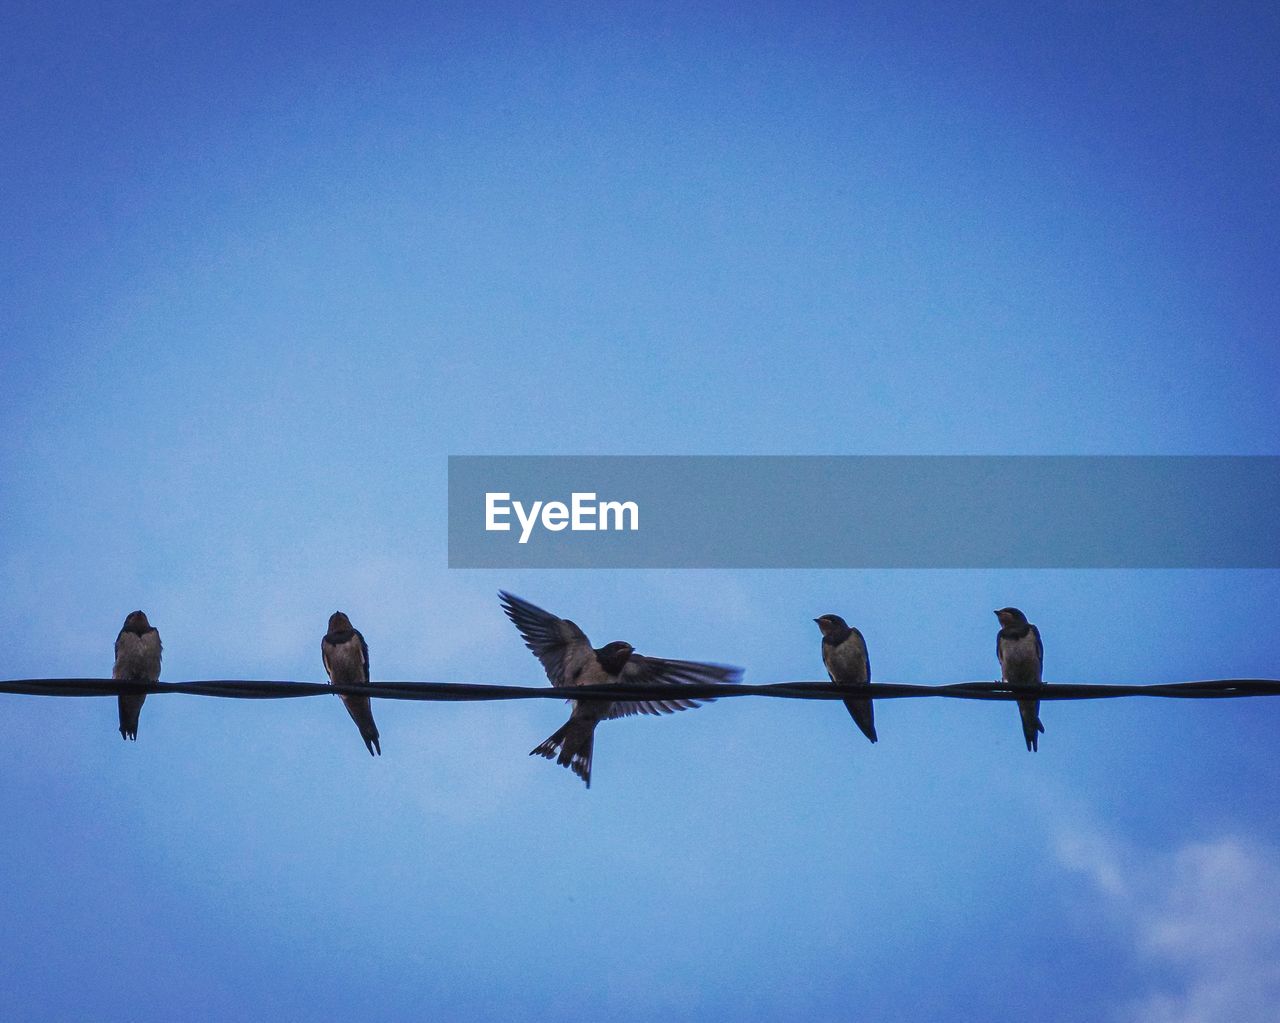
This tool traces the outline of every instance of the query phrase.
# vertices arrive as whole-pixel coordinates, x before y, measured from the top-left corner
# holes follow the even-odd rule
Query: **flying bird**
[[[503,590],[498,593],[505,613],[519,631],[527,646],[541,663],[552,686],[563,687],[614,684],[662,684],[737,683],[742,677],[741,669],[720,665],[649,657],[637,654],[629,643],[616,641],[595,649],[576,623],[556,616]],[[571,715],[565,724],[531,752],[570,768],[589,788],[595,728],[600,721],[640,714],[658,715],[699,706],[702,701],[676,697],[633,701],[572,701]]]
[[[361,633],[353,628],[347,615],[339,611],[330,616],[327,633],[322,641],[322,656],[325,669],[332,684],[345,685],[367,685],[369,681],[368,647]],[[370,697],[361,695],[339,694],[348,712],[358,728],[371,756],[381,754],[379,732],[373,718]]]
[[[151,626],[145,613],[138,609],[127,616],[115,642],[115,660],[112,676],[114,680],[154,683],[158,681],[161,664],[161,644],[158,631]],[[136,741],[140,712],[146,697],[145,693],[118,695],[119,730],[123,739]]]
[[[997,638],[997,656],[1001,666],[1003,681],[1015,688],[1035,688],[1043,685],[1043,646],[1037,626],[1029,623],[1023,611],[1013,607],[1006,607],[994,612],[1001,625]],[[1038,734],[1045,730],[1038,716],[1040,700],[1036,699],[1017,699],[1027,751],[1038,751]]]
[[[847,685],[865,686],[870,684],[871,676],[869,657],[864,637],[858,629],[850,626],[837,614],[824,614],[814,620],[822,634],[821,651],[824,665],[832,682],[838,686]],[[872,744],[878,741],[874,723],[873,700],[865,698],[843,700],[855,723]]]

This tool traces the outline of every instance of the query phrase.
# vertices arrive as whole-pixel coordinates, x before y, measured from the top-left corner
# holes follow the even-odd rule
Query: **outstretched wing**
[[[647,657],[633,653],[619,676],[619,682],[634,684],[674,685],[710,683],[715,684],[735,684],[742,679],[743,669],[722,665]],[[619,701],[612,704],[607,718],[617,718],[639,714],[659,715],[697,707],[711,699],[694,700],[674,696],[668,699],[655,699],[640,701]]]
[[[594,658],[594,652],[586,635],[571,621],[560,618],[510,593],[498,591],[504,612],[517,628],[528,647],[540,661],[552,686],[573,685],[583,670]]]

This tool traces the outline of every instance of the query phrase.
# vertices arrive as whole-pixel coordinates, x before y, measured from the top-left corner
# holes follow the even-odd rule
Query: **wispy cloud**
[[[1104,898],[1125,929],[1143,966],[1153,977],[1147,990],[1117,1008],[1117,1018],[1128,1023],[1273,1023],[1280,1000],[1280,853],[1246,838],[1231,836],[1186,844],[1171,851],[1141,850],[1094,831],[1078,830],[1062,834],[1057,841],[1057,857],[1064,866],[1083,875]]]

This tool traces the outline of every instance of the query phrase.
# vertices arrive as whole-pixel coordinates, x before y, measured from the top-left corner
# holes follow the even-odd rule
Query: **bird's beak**
[[[816,624],[821,624],[821,620],[817,618],[816,618],[812,621]]]

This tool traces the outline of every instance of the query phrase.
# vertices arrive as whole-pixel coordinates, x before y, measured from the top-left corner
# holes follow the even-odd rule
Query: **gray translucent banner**
[[[986,456],[454,456],[449,458],[449,566],[466,568],[1280,568],[1280,457]]]

